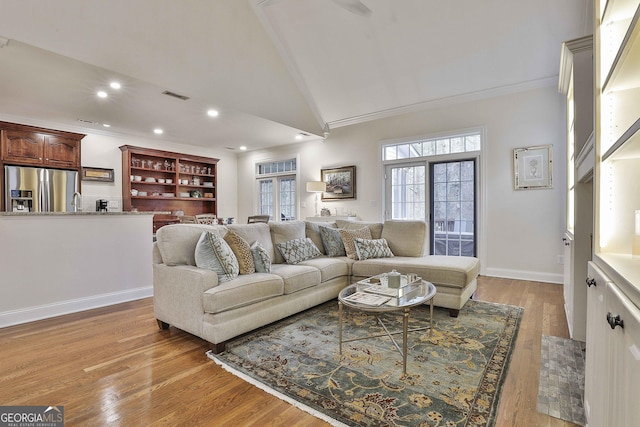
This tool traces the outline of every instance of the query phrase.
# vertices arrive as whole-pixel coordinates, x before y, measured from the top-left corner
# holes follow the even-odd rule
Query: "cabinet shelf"
[[[154,216],[154,231],[164,225],[177,222],[178,218],[174,215],[161,214],[160,212],[172,212],[183,211],[185,215],[193,215],[205,213],[217,215],[216,172],[218,159],[130,146],[120,146],[122,152],[123,196],[123,210],[128,211],[135,209],[142,211],[156,211],[160,213]],[[179,193],[187,193],[196,190],[211,197],[181,197]],[[157,179],[172,179],[173,183],[147,182],[144,179],[150,177]],[[193,178],[212,183],[206,186],[201,183],[196,185],[191,184]],[[131,189],[147,192],[147,196],[131,195]],[[175,193],[173,197],[159,195],[150,195],[154,193]],[[131,181],[131,176],[142,176],[142,181]],[[190,184],[181,184],[179,180],[188,180]],[[154,165],[161,165],[158,169]],[[190,172],[193,165],[194,171]]]

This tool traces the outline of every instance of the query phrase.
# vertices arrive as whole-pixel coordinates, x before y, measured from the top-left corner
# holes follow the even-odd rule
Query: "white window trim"
[[[275,157],[270,157],[253,160],[253,171],[254,189],[252,193],[252,198],[253,214],[258,211],[260,202],[258,197],[259,187],[258,181],[263,177],[257,175],[257,168],[258,164],[273,162],[285,161],[291,159],[296,159],[296,169],[297,170],[267,175],[270,177],[295,176],[296,182],[296,219],[300,219],[300,200],[302,188],[300,178],[300,173],[301,169],[300,162],[300,153],[292,153],[290,154],[284,153]],[[277,218],[272,218],[271,221],[281,222],[279,217]]]

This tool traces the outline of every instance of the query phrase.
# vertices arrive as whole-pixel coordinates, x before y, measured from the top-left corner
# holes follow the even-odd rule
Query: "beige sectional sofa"
[[[415,273],[437,285],[435,304],[449,309],[454,316],[475,291],[479,269],[479,259],[470,257],[424,256],[427,243],[427,224],[420,221],[388,221],[381,223],[338,221],[332,224],[297,221],[268,223],[223,225],[175,224],[158,229],[153,251],[154,313],[162,329],[171,325],[209,341],[214,351],[221,352],[227,340],[337,297],[340,290],[358,280],[395,269],[402,273]],[[223,237],[231,229],[249,243],[260,242],[272,263],[270,272],[241,274],[229,281],[219,281],[216,272],[196,266],[195,253],[197,243],[205,229]],[[356,230],[367,226],[373,239],[385,238],[394,257],[356,260],[343,256],[330,257],[325,255],[320,230],[321,226]],[[287,264],[277,248],[276,244],[306,237],[310,238],[321,252],[321,256],[293,264]]]

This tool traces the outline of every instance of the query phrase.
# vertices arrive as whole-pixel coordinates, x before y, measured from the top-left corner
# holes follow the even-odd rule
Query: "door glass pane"
[[[280,200],[281,220],[285,221],[292,220],[296,219],[296,209],[295,202],[296,198],[295,189],[295,178],[280,178]]]
[[[391,171],[391,219],[420,219],[424,220],[426,217],[426,165],[420,165],[418,166],[413,166],[393,167]]]
[[[432,185],[432,209],[431,213],[432,221],[432,255],[475,256],[476,239],[475,234],[475,160],[470,160],[438,163],[431,165]]]
[[[265,180],[259,180],[259,205],[258,210],[259,214],[264,215],[273,215],[273,179],[267,179]]]

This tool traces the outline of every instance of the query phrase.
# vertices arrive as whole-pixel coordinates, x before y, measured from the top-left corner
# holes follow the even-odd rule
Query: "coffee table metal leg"
[[[408,325],[410,309],[405,307],[404,311],[403,322],[403,359],[403,375],[407,373],[406,365],[407,359],[407,345]]]
[[[339,353],[341,356],[342,352],[342,342],[343,342],[342,338],[343,320],[342,315],[343,317],[343,306],[342,302],[338,301],[339,311]]]

